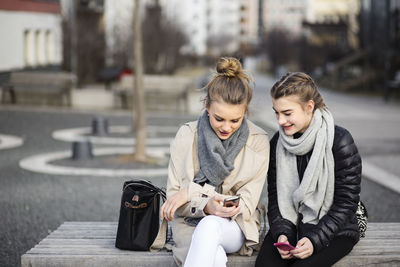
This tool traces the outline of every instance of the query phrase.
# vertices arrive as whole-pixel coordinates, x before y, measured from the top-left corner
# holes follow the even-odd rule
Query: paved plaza
[[[160,186],[165,186],[167,179],[166,171],[167,160],[155,167],[143,166],[124,161],[122,157],[113,157],[106,153],[96,155],[94,159],[77,162],[70,160],[71,142],[78,138],[90,136],[91,123],[95,117],[101,116],[107,119],[111,130],[108,136],[92,136],[94,151],[119,151],[123,153],[132,149],[134,141],[131,130],[132,120],[130,111],[112,111],[108,112],[80,111],[67,109],[12,106],[0,106],[0,204],[1,219],[0,228],[0,266],[18,266],[21,255],[58,227],[63,221],[118,221],[122,185],[124,181],[139,176],[150,180]],[[322,92],[338,123],[351,131],[362,156],[364,173],[361,197],[368,209],[371,221],[390,222],[400,222],[400,193],[395,189],[400,183],[400,150],[400,107],[395,104],[385,104],[380,99],[345,95],[328,91]],[[185,122],[196,119],[196,115],[169,113],[149,113],[147,119],[149,127],[148,149],[167,158],[169,142],[180,125]],[[250,118],[267,131],[271,136],[277,127],[267,90],[275,80],[265,76],[256,76],[256,88],[252,105],[250,109]],[[1,147],[7,142],[3,140],[13,140],[13,147]],[[143,171],[139,174],[131,171],[151,170],[150,174]],[[60,157],[48,159],[49,155]],[[80,168],[78,173],[70,170]],[[265,192],[262,201],[267,201]]]

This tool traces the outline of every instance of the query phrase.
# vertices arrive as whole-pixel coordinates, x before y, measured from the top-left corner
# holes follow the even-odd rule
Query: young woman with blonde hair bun
[[[171,154],[167,190],[167,200],[161,208],[161,217],[172,222],[172,230],[175,243],[173,250],[174,257],[177,264],[191,267],[226,266],[228,253],[238,252],[243,255],[251,255],[254,247],[259,241],[259,215],[256,210],[267,173],[269,158],[269,142],[267,133],[245,118],[252,96],[251,77],[242,70],[240,62],[234,58],[221,58],[216,67],[217,72],[206,87],[205,110],[196,121],[187,123],[180,127],[170,149]],[[241,195],[236,206],[224,206],[224,200],[229,197]]]

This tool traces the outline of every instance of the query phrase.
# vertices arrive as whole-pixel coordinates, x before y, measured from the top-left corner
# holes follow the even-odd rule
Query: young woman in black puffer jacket
[[[358,207],[361,177],[361,159],[351,134],[346,129],[334,125],[333,117],[327,108],[314,82],[306,73],[288,73],[272,87],[271,93],[273,105],[280,128],[271,140],[270,147],[270,162],[267,179],[268,183],[268,218],[270,227],[256,261],[256,266],[331,266],[350,252],[359,239],[359,232],[355,213]],[[273,245],[279,242],[289,242],[294,248],[287,250]]]

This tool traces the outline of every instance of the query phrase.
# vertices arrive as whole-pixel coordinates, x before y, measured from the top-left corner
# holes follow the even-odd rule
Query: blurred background
[[[398,95],[398,90],[393,90],[395,79],[399,80],[400,56],[400,20],[399,15],[400,1],[396,0],[245,0],[168,0],[141,0],[140,14],[142,22],[144,70],[145,74],[173,74],[182,69],[211,66],[220,55],[231,55],[241,58],[256,57],[258,70],[280,76],[287,71],[306,71],[320,82],[338,90],[379,94],[387,100]],[[68,71],[76,75],[77,88],[99,81],[112,82],[120,78],[122,74],[134,72],[132,51],[134,34],[132,25],[134,1],[130,0],[53,0],[1,0],[0,7],[1,36],[0,51],[1,56],[0,71],[4,82],[8,72],[17,70],[58,69]]]
[[[145,178],[160,186],[166,186],[169,145],[181,123],[197,119],[203,107],[201,90],[208,82],[217,59],[222,56],[236,56],[255,77],[255,86],[249,117],[272,136],[277,127],[268,92],[276,80],[289,71],[303,71],[309,73],[316,81],[328,106],[334,115],[336,123],[350,129],[363,160],[363,176],[361,198],[368,208],[370,222],[400,222],[400,0],[0,0],[0,266],[21,266],[21,256],[66,221],[118,221],[122,183],[133,178]],[[139,161],[128,155],[137,154],[141,143],[145,160]],[[139,129],[145,129],[144,140],[138,134]],[[267,198],[265,188],[261,200],[266,204]]]

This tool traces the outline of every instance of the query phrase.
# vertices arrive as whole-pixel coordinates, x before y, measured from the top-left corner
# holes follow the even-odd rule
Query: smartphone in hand
[[[239,204],[240,199],[240,195],[235,195],[237,196],[228,197],[224,199],[224,204],[223,202],[224,207],[230,207],[235,206],[236,208]]]
[[[277,242],[279,243],[274,243],[273,245],[278,248],[284,251],[290,251],[296,249],[296,248],[289,243],[287,242]]]

